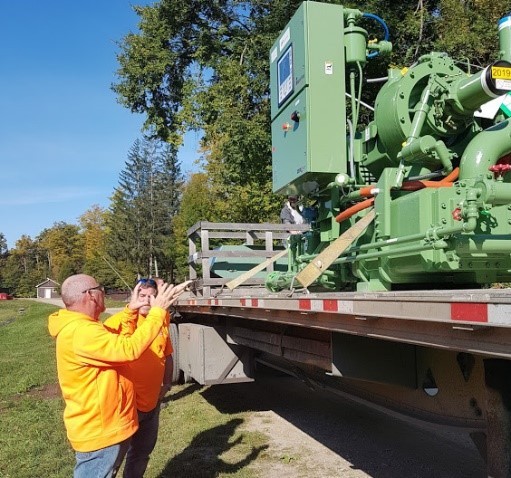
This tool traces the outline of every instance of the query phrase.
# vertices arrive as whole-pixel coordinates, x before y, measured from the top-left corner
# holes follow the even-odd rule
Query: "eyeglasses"
[[[153,288],[157,289],[157,284],[155,280],[151,278],[143,278],[138,281],[141,285],[146,285]]]
[[[82,291],[82,293],[86,293],[90,291],[97,290],[102,291],[100,292],[105,293],[105,289],[103,285],[99,285],[94,287],[86,289],[87,290]]]

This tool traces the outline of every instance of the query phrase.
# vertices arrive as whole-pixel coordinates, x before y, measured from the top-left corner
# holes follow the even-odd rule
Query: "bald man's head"
[[[62,299],[67,309],[84,313],[94,318],[98,319],[100,314],[105,311],[104,294],[104,289],[93,277],[83,274],[79,274],[68,277],[63,283],[61,289]]]

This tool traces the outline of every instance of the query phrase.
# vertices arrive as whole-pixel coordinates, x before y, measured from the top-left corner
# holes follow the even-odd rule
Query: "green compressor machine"
[[[387,25],[381,17],[338,5],[308,1],[301,5],[272,47],[270,57],[273,175],[274,193],[300,195],[308,207],[302,212],[311,224],[310,232],[290,236],[288,271],[268,273],[265,286],[274,291],[300,286],[320,290],[349,290],[368,291],[431,288],[481,287],[491,283],[511,281],[511,122],[508,106],[511,88],[511,16],[504,16],[499,23],[499,50],[494,63],[472,73],[444,53],[435,52],[422,56],[416,63],[404,69],[390,68],[383,78],[367,78],[363,71],[373,57],[392,51]],[[364,86],[371,83],[382,84],[373,105],[361,100]],[[377,22],[383,37],[380,41],[370,41],[362,22]],[[361,124],[361,108],[371,112],[371,119]]]

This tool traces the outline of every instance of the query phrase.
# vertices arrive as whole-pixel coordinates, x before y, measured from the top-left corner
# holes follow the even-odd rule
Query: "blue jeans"
[[[123,478],[142,478],[147,467],[150,455],[156,445],[159,424],[160,402],[154,409],[148,412],[144,412],[138,411],[139,428],[132,437],[126,457],[124,469]]]
[[[74,470],[74,478],[114,478],[128,449],[130,439],[127,439],[120,443],[91,452],[75,452],[76,464]]]

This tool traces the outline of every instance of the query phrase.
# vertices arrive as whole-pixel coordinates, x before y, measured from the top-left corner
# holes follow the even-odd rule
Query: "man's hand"
[[[156,298],[152,298],[151,302],[151,306],[156,306],[161,308],[166,309],[171,305],[175,303],[177,299],[186,289],[192,281],[189,280],[175,286],[171,284],[164,283],[158,284],[158,294]]]
[[[148,298],[139,298],[139,293],[141,286],[141,282],[137,283],[133,290],[128,307],[129,309],[134,311],[139,309],[144,306],[149,304]]]

